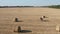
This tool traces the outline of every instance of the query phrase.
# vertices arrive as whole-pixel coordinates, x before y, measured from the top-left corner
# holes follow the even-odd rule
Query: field
[[[46,8],[0,8],[0,34],[60,34],[60,32],[56,31],[56,26],[59,25],[60,27],[60,9]],[[22,30],[29,30],[33,32],[22,33],[14,32],[15,29],[16,31],[18,26],[21,26]],[[47,16],[49,18],[45,19],[49,21],[44,22],[40,20],[41,15],[42,16]],[[14,22],[14,20],[16,17],[20,20],[22,20],[22,22]]]

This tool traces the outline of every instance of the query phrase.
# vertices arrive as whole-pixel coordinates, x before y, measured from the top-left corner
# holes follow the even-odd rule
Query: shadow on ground
[[[42,20],[45,22],[49,22],[49,20]]]
[[[33,32],[30,30],[20,30],[22,31],[17,32],[19,31],[15,31],[13,32],[24,33]]]
[[[24,22],[21,20],[19,21],[14,21],[17,22]]]

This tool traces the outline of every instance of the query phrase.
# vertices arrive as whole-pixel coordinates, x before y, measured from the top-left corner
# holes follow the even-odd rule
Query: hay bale
[[[41,21],[43,21],[43,18],[40,18]]]
[[[18,18],[15,18],[15,22],[18,22],[19,21]]]
[[[22,33],[26,33],[31,32],[33,31],[27,30],[22,30],[20,26],[18,26],[16,31],[16,29],[15,28],[14,32]]]
[[[19,25],[17,31],[20,32],[21,31],[21,27]]]
[[[60,32],[60,31],[59,27],[60,28],[57,24],[56,29],[56,31]]]
[[[21,27],[19,26],[14,28],[14,32],[20,32],[21,31]]]

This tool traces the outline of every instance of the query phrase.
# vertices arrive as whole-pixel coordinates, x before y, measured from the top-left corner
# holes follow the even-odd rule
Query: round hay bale
[[[60,31],[58,24],[56,27],[56,31],[60,32],[58,31]]]
[[[21,27],[19,26],[14,28],[14,32],[20,32],[21,31]]]
[[[17,31],[20,32],[21,31],[21,27],[19,25]]]

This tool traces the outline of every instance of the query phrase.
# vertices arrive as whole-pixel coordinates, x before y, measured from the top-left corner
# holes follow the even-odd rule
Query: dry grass
[[[60,34],[60,33],[56,31],[56,25],[59,25],[60,27],[60,9],[56,9],[48,8],[0,8],[0,34]],[[29,32],[25,33],[18,33],[13,31],[17,29],[17,26],[21,26],[23,30],[31,30],[33,32],[27,33]],[[45,22],[40,21],[40,17],[44,15],[49,17],[48,18],[49,21]],[[20,19],[18,20],[22,20],[24,22],[14,22],[14,18],[16,17]]]

